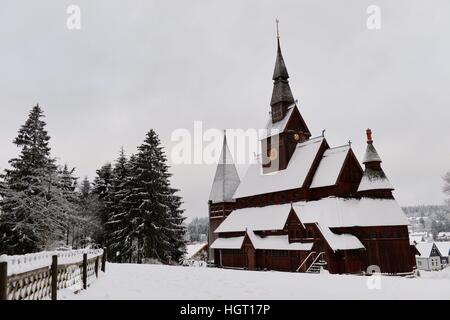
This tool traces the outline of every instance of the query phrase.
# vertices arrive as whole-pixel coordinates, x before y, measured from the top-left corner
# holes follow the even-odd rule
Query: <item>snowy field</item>
[[[198,268],[156,265],[118,264],[107,264],[105,273],[86,290],[76,294],[66,290],[58,293],[59,299],[160,299],[169,300],[192,299],[275,299],[427,299],[450,299],[450,268],[436,272],[422,272],[421,278],[411,279],[396,277],[372,277],[320,274],[309,274],[228,270],[212,268]]]

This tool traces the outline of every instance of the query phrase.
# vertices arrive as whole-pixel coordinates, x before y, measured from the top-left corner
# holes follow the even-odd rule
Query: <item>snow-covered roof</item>
[[[190,244],[186,245],[186,258],[189,259],[196,255],[197,253],[207,246],[207,243],[196,243],[194,244]]]
[[[445,241],[441,242],[437,241],[439,242],[435,242],[435,244],[442,256],[450,256],[450,243],[449,241]]]
[[[211,244],[211,248],[214,249],[241,249],[244,240],[244,236],[240,236],[238,237],[222,238],[218,238]]]
[[[321,226],[319,222],[317,225],[320,231],[327,242],[333,251],[345,250],[356,249],[363,249],[365,248],[358,238],[350,234],[337,234],[333,232],[326,226]]]
[[[224,138],[222,150],[217,167],[213,183],[210,194],[209,199],[213,203],[229,202],[233,201],[233,195],[239,185],[240,181],[239,176],[226,141],[226,135]]]
[[[311,168],[313,162],[316,157],[320,147],[325,138],[317,137],[298,144],[292,156],[286,169],[270,173],[263,174],[262,167],[260,163],[250,165],[248,171],[234,194],[234,199],[239,198],[268,193],[293,189],[302,187]]]
[[[214,232],[216,233],[225,232],[241,232],[247,230],[259,231],[266,230],[282,230],[286,223],[291,208],[291,204],[283,204],[281,205],[277,205],[262,207],[254,207],[234,210],[219,226]]]
[[[315,201],[303,202],[298,202],[293,204],[294,210],[302,223],[319,223],[323,226],[327,226],[331,228],[359,226],[378,226],[401,225],[408,225],[408,221],[402,209],[394,199],[374,199],[370,198],[352,199],[330,197]]]
[[[434,243],[422,242],[416,245],[417,250],[419,251],[420,255],[422,258],[426,258],[430,257],[431,253]]]
[[[362,178],[358,188],[358,191],[362,191],[377,190],[383,189],[394,190],[393,186],[385,175],[373,175],[367,174],[367,172],[371,170],[367,168]]]
[[[367,145],[365,154],[363,160],[363,164],[367,163],[368,162],[381,162],[381,159],[372,143],[368,143]]]
[[[288,107],[288,108],[287,112],[285,116],[282,120],[272,123],[272,116],[269,117],[266,125],[264,133],[258,138],[260,139],[264,139],[281,133],[285,131],[286,127],[294,109],[296,105],[295,106],[295,103]]]
[[[335,185],[344,163],[350,149],[349,144],[344,146],[327,149],[324,153],[322,158],[317,169],[310,187],[313,188],[329,186]]]
[[[365,226],[375,226],[408,225],[408,221],[404,213],[398,204],[394,199],[373,199],[369,198],[353,199],[348,199],[331,197],[315,201],[293,203],[293,208],[302,223],[319,223],[321,227],[335,228],[342,227]],[[235,210],[224,220],[214,232],[216,233],[227,232],[242,232],[248,230],[258,231],[269,230],[282,230],[284,227],[291,209],[291,204],[282,204],[262,207],[254,207]]]
[[[312,249],[313,243],[301,243],[297,242],[293,243],[289,243],[288,235],[281,235],[261,237],[257,235],[252,231],[248,231],[247,233],[255,249],[278,250],[293,250],[308,251]]]

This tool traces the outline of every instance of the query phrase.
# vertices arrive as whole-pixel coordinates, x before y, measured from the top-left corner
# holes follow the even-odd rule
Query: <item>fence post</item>
[[[97,255],[95,262],[95,273],[97,279],[98,277],[99,261],[99,258]]]
[[[103,248],[102,263],[101,269],[103,273],[104,272],[105,272],[106,261],[107,257],[106,252],[107,251],[106,248],[107,247]]]
[[[7,300],[7,262],[0,262],[0,300]]]
[[[83,283],[83,289],[87,289],[87,253],[84,253],[83,256],[83,273],[82,277]]]
[[[58,257],[57,255],[53,255],[52,257],[51,274],[51,299],[53,300],[57,300],[57,284],[58,264]]]

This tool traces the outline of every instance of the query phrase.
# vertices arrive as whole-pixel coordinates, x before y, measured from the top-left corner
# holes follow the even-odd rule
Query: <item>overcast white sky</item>
[[[396,188],[395,195],[401,205],[441,204],[443,200],[441,176],[450,168],[450,43],[449,1],[279,1],[216,1],[212,0],[168,1],[121,1],[117,0],[27,1],[1,1],[0,10],[0,169],[4,169],[19,150],[11,143],[33,104],[39,102],[46,113],[53,155],[77,169],[77,176],[93,178],[96,169],[109,160],[115,160],[121,145],[131,154],[150,128],[157,130],[169,154],[173,144],[170,140],[171,133],[178,128],[193,129],[194,120],[202,120],[204,128],[262,128],[268,115],[272,84],[271,78],[276,55],[275,16],[280,19],[282,49],[289,73],[292,91],[300,103],[300,110],[314,135],[319,135],[324,127],[330,145],[341,145],[351,139],[356,156],[361,160],[365,147],[365,128],[372,127],[376,147],[382,158],[384,170]],[[210,165],[180,165],[171,167],[173,184],[182,190],[187,217],[207,216],[207,201],[215,167]],[[381,7],[381,30],[368,30],[366,9],[371,3]],[[81,7],[81,30],[68,30],[66,9],[72,3]]]

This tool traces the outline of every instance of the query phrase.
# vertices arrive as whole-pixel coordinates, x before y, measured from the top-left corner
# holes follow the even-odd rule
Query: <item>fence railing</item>
[[[69,288],[78,291],[86,288],[99,276],[99,269],[105,273],[106,259],[106,250],[100,249],[83,249],[79,250],[43,252],[18,256],[0,256],[0,300],[26,300],[57,299],[58,290]]]

